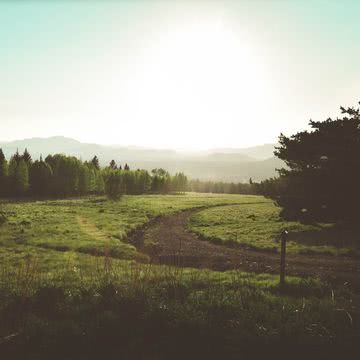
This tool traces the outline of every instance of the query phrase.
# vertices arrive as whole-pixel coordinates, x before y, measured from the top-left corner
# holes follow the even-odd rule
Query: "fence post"
[[[288,232],[287,230],[283,230],[281,233],[281,245],[280,264],[280,285],[284,285],[285,283],[285,270],[286,264],[285,260],[286,256],[286,241],[288,236]]]

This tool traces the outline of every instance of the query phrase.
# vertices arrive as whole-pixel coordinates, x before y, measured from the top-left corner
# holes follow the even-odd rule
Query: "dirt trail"
[[[223,271],[223,270],[238,269],[256,272],[279,273],[279,254],[270,252],[250,249],[243,247],[232,248],[215,244],[209,241],[199,239],[197,235],[186,230],[189,217],[202,209],[192,209],[175,214],[158,218],[152,221],[144,228],[133,232],[129,237],[129,241],[136,245],[140,250],[149,254],[154,263],[167,264],[189,267],[204,268]],[[360,260],[342,256],[320,255],[307,255],[287,254],[287,273],[292,275],[315,276],[333,282],[343,283],[347,282],[360,290]],[[144,238],[157,242],[159,246],[144,246]]]
[[[109,236],[105,234],[100,230],[93,224],[83,217],[79,216],[76,217],[77,221],[81,230],[82,231],[96,240],[105,241],[109,240],[110,238]]]

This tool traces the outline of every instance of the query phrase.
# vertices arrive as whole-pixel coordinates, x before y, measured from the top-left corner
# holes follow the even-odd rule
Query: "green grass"
[[[279,216],[280,208],[271,202],[238,205],[206,209],[192,216],[188,227],[194,232],[202,237],[213,241],[231,245],[241,244],[256,249],[279,251],[279,236],[282,230],[287,229],[289,233],[287,245],[287,250],[292,253],[324,253],[338,255],[347,255],[360,256],[360,242],[357,241],[360,231],[359,227],[330,224],[303,224],[299,222],[282,220]]]
[[[49,250],[49,254],[34,254],[23,261],[18,262],[18,268],[3,266],[0,276],[0,339],[15,333],[10,345],[10,351],[22,350],[28,359],[51,358],[95,358],[115,353],[126,358],[141,358],[140,350],[145,351],[147,358],[161,359],[172,358],[190,358],[196,354],[199,359],[210,349],[209,355],[231,356],[247,350],[253,352],[252,344],[264,346],[286,340],[286,345],[330,345],[334,343],[344,344],[355,339],[359,332],[360,298],[349,291],[346,286],[334,289],[318,280],[289,277],[286,288],[279,288],[277,276],[265,274],[257,275],[234,271],[220,273],[205,270],[185,269],[163,266],[146,265],[120,260],[66,252],[57,256]],[[54,256],[58,271],[43,272],[44,256]]]
[[[257,201],[257,197],[247,196],[186,194],[188,195],[173,195],[124,196],[120,202],[112,202],[100,197],[46,201],[10,202],[2,202],[2,210],[8,221],[1,228],[0,251],[5,252],[13,251],[32,252],[35,248],[50,249],[60,251],[72,251],[97,255],[103,255],[107,253],[112,257],[124,259],[136,259],[146,261],[146,256],[137,252],[134,246],[126,243],[126,238],[129,231],[141,226],[154,217],[183,210],[188,208]]]
[[[15,202],[1,202],[0,206],[7,220],[0,228],[0,355],[8,335],[15,335],[9,342],[10,351],[24,351],[27,358],[103,358],[107,351],[118,354],[124,358],[147,358],[152,359],[204,357],[233,355],[245,350],[244,346],[255,343],[268,344],[276,343],[285,337],[288,344],[314,344],[345,343],[359,335],[360,299],[346,285],[335,288],[318,280],[288,277],[286,287],[280,289],[277,276],[266,274],[251,274],[238,271],[219,272],[143,264],[147,257],[125,241],[127,234],[155,217],[195,207],[206,207],[226,204],[231,206],[206,209],[194,216],[191,226],[201,225],[195,221],[208,213],[203,219],[211,222],[200,227],[209,231],[216,229],[234,229],[241,213],[247,226],[242,234],[252,242],[257,238],[250,230],[266,235],[271,230],[275,233],[285,224],[279,221],[271,203],[263,198],[254,196],[186,194],[182,196],[126,196],[119,202],[112,202],[100,197],[60,200]],[[309,231],[315,230],[300,224],[287,223],[287,227]],[[251,214],[256,215],[254,220],[247,218]]]

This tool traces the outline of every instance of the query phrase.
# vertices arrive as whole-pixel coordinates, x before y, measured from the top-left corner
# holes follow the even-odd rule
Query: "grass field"
[[[227,229],[240,231],[236,221],[243,220],[246,227],[241,237],[254,245],[259,239],[258,235],[276,234],[285,224],[278,221],[276,211],[268,200],[255,196],[186,194],[163,196],[126,196],[119,202],[111,202],[99,197],[59,200],[12,202],[2,200],[0,207],[7,220],[0,227],[0,355],[9,351],[26,351],[27,358],[98,358],[108,351],[115,351],[125,358],[148,359],[185,358],[191,356],[204,357],[232,355],[255,343],[274,344],[285,338],[288,344],[346,344],[359,337],[360,299],[347,285],[334,287],[315,279],[289,277],[286,288],[279,288],[277,276],[236,271],[220,272],[144,264],[149,258],[127,242],[126,236],[132,230],[143,225],[154,217],[196,207],[225,206],[202,210],[194,216],[191,226],[196,230],[216,230],[216,237]],[[312,227],[292,223],[286,225],[293,231],[313,231]],[[248,230],[254,227],[254,235]]]
[[[204,238],[220,243],[231,245],[239,244],[258,249],[275,251],[279,251],[279,236],[282,230],[287,229],[289,233],[287,249],[290,253],[324,253],[328,254],[360,256],[360,244],[357,240],[360,228],[352,226],[329,224],[303,224],[299,222],[281,220],[279,214],[281,209],[271,202],[252,204],[210,208],[193,215],[189,225],[190,230]]]
[[[139,254],[133,246],[125,242],[128,232],[144,224],[154,217],[175,212],[194,207],[204,207],[225,204],[257,202],[258,198],[253,196],[213,195],[190,195],[149,196],[126,196],[119,202],[112,202],[100,197],[77,199],[41,201],[15,202],[2,202],[1,209],[8,221],[1,228],[0,249],[2,263],[10,261],[12,257],[25,256],[29,254],[44,253],[44,249],[54,250],[63,252],[68,251],[96,255],[102,255],[106,253],[113,258],[146,260],[143,254]]]

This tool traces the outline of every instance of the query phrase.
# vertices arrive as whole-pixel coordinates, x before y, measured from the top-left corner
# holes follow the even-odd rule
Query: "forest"
[[[256,194],[257,188],[250,178],[249,183],[241,183],[213,181],[205,181],[197,179],[189,179],[182,171],[172,175],[162,168],[157,168],[149,172],[143,169],[131,170],[127,163],[123,167],[112,160],[107,167],[101,168],[96,154],[90,161],[83,161],[73,156],[67,156],[62,154],[48,155],[45,159],[33,160],[31,155],[27,149],[20,155],[18,151],[7,160],[0,148],[0,196],[7,197],[21,197],[25,196],[40,197],[48,196],[59,197],[94,194],[99,195],[104,194],[113,199],[119,198],[122,194],[173,193],[181,193],[187,191],[206,193],[244,194]]]
[[[113,159],[106,168],[100,168],[97,156],[93,157],[91,161],[82,161],[74,157],[61,154],[49,155],[43,161],[42,157],[34,162],[27,148],[22,155],[17,151],[8,162],[0,148],[0,196],[43,196],[64,197],[77,195],[100,194],[105,194],[110,198],[117,198],[124,194],[164,193],[175,192],[183,192],[187,190],[187,177],[182,173],[177,173],[172,176],[163,169],[154,169],[150,172],[141,169],[131,170],[128,164],[118,166]]]

